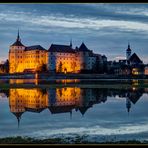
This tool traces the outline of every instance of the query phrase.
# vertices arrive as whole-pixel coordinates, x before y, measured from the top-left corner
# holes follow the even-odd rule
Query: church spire
[[[72,109],[70,112],[70,119],[72,119]]]
[[[131,56],[131,52],[130,43],[128,41],[128,48],[126,50],[126,60],[130,60],[129,59]]]
[[[18,30],[17,41],[21,41],[19,33],[19,28]]]
[[[70,46],[72,49],[72,38],[70,41]]]
[[[130,43],[128,41],[128,49],[130,49]]]
[[[17,117],[18,124],[18,128],[19,128],[20,122],[20,117]]]
[[[131,106],[131,102],[129,98],[126,98],[126,106],[128,114],[129,115],[130,110]]]

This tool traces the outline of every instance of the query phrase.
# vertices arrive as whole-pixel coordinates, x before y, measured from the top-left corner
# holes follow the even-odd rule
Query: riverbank
[[[101,142],[97,141],[93,142],[88,140],[84,140],[83,137],[79,137],[79,136],[74,139],[68,138],[69,139],[59,138],[53,138],[45,139],[39,140],[41,139],[36,139],[28,137],[23,137],[17,136],[19,137],[12,137],[0,138],[0,144],[56,144],[54,145],[61,144],[148,144],[148,141],[141,141],[135,140],[119,141],[111,141]]]
[[[29,83],[12,83],[14,84],[6,83],[0,83],[0,87],[1,89],[18,88],[39,88],[43,89],[54,88],[67,87],[71,87],[88,88],[106,88],[111,89],[109,88],[118,89],[129,89],[134,87],[137,88],[148,88],[148,83],[130,83],[126,82],[122,83],[123,82],[118,83],[112,82],[104,83],[106,82],[99,83],[99,82],[97,83],[93,82],[95,83],[90,82],[92,83],[87,83],[87,80],[86,83],[80,83],[82,82],[76,83],[49,83],[51,82],[47,83],[43,83],[39,84],[33,83],[27,84]]]
[[[103,80],[107,80],[114,79],[112,80],[119,79],[125,79],[129,80],[136,79],[147,79],[148,81],[148,75],[121,75],[105,74],[64,74],[48,73],[36,73],[38,74],[32,73],[18,73],[16,74],[0,74],[0,79],[44,79],[49,80],[66,79],[94,79]]]

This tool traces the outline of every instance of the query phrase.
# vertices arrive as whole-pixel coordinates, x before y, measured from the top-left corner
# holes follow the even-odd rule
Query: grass
[[[28,137],[23,137],[20,136],[16,137],[12,137],[0,138],[0,144],[148,144],[148,141],[141,142],[141,141],[136,140],[120,141],[114,141],[98,142],[94,142],[83,140],[83,137],[78,136],[75,140],[71,140],[67,141],[66,139],[59,138],[55,138],[43,139],[41,140]]]

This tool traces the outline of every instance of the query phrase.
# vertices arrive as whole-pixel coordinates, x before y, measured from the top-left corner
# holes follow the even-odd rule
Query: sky
[[[16,40],[18,29],[20,30],[20,35],[22,43],[26,46],[39,45],[43,46],[45,49],[49,49],[51,44],[60,44],[69,45],[71,38],[73,43],[73,48],[79,47],[83,41],[88,48],[92,50],[96,53],[107,56],[108,60],[115,60],[124,59],[126,55],[126,50],[129,42],[133,53],[135,52],[147,65],[148,61],[148,4],[125,4],[97,3],[75,4],[0,4],[0,61],[8,59],[8,54],[10,45],[14,43]]]

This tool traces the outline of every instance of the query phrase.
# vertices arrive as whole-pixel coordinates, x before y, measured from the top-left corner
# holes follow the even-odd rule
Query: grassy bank
[[[45,139],[41,140],[27,137],[23,137],[17,136],[19,137],[14,137],[0,138],[0,144],[148,144],[148,141],[143,141],[143,142],[136,140],[120,141],[115,141],[99,142],[93,142],[85,140],[83,140],[83,138],[79,137],[78,137],[74,140],[69,138],[69,140],[62,138],[64,139],[60,138],[55,138]]]

